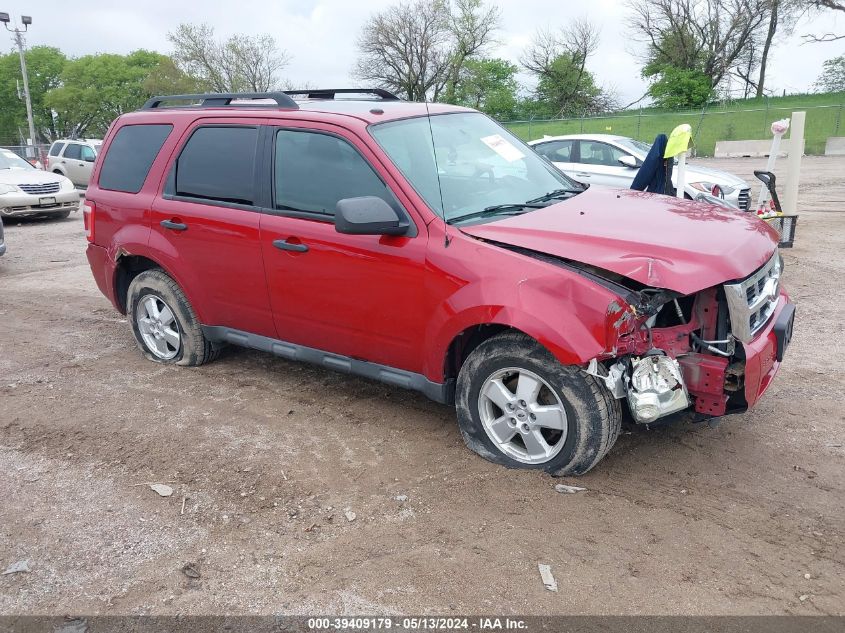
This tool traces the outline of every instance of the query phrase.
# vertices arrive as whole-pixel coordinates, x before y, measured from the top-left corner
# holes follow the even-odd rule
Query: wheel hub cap
[[[558,454],[565,444],[567,429],[566,413],[561,400],[547,382],[531,371],[518,368],[508,368],[492,373],[483,384],[479,396],[479,413],[483,427],[489,438],[504,454],[521,463],[538,464],[547,462]]]
[[[178,353],[181,347],[181,335],[178,323],[172,310],[161,298],[155,295],[146,295],[138,304],[136,310],[136,321],[140,335],[147,349],[157,357],[166,360],[174,358]]]

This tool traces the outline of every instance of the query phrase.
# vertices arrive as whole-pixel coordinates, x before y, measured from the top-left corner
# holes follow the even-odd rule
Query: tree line
[[[582,116],[617,110],[646,100],[665,108],[698,108],[723,96],[730,86],[739,85],[743,97],[766,95],[768,63],[772,50],[808,15],[845,15],[845,0],[627,0],[627,30],[648,89],[640,100],[623,105],[612,86],[601,85],[597,78],[600,30],[586,19],[572,19],[564,24],[539,28],[516,62],[492,56],[502,31],[500,8],[490,0],[403,0],[368,17],[355,40],[358,54],[351,73],[361,86],[386,88],[406,99],[442,101],[475,108],[501,120]],[[114,117],[137,108],[152,95],[203,92],[261,92],[289,87],[281,75],[292,59],[269,34],[236,35],[220,40],[209,25],[182,24],[167,35],[174,51],[169,55],[140,49],[127,55],[101,54],[70,58],[54,47],[36,46],[26,52],[35,127],[40,141],[49,142],[59,137],[101,137]],[[26,119],[17,53],[0,55],[0,143],[15,144],[25,137]],[[845,91],[845,55],[828,59],[815,86],[818,91]],[[803,35],[808,43],[839,41],[845,34],[826,32]],[[529,87],[520,84],[522,76],[530,77]]]
[[[699,108],[726,95],[738,84],[742,98],[766,96],[768,63],[772,50],[786,37],[792,35],[801,17],[845,12],[844,0],[625,0],[628,11],[627,34],[636,46],[641,75],[648,81],[648,91],[634,103],[622,104],[612,86],[601,86],[595,72],[600,39],[599,28],[585,19],[574,19],[556,28],[544,27],[538,30],[516,64],[487,54],[496,45],[502,18],[496,5],[482,0],[404,0],[369,17],[356,40],[359,54],[354,74],[362,82],[389,89],[408,99],[429,99],[471,106],[500,119],[573,117],[606,112],[647,100],[664,108]],[[815,87],[823,91],[839,91],[845,83],[845,60],[842,56],[828,60]],[[835,33],[804,36],[808,42],[832,42],[845,37]],[[520,86],[517,78],[521,71],[531,77],[532,88]]]
[[[137,50],[126,55],[100,54],[69,58],[57,48],[38,45],[27,50],[26,57],[34,122],[39,143],[62,138],[100,138],[118,115],[138,109],[150,96],[165,94],[184,94],[208,92],[264,92],[285,87],[280,74],[290,61],[289,54],[278,47],[271,35],[236,35],[224,40],[216,38],[213,29],[206,25],[182,24],[167,36],[173,47],[171,56],[145,50]],[[18,52],[0,55],[0,144],[19,144],[26,136],[26,115]]]

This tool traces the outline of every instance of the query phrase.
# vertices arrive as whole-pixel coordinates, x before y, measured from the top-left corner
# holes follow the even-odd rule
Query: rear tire
[[[581,475],[594,467],[610,450],[620,433],[622,414],[620,405],[604,385],[578,367],[561,365],[549,351],[533,339],[519,332],[507,332],[491,338],[479,345],[469,356],[460,370],[457,383],[456,404],[459,426],[466,445],[485,459],[512,468],[541,469],[556,475]]]
[[[160,269],[143,271],[133,279],[129,286],[127,294],[127,316],[139,348],[146,358],[154,362],[187,366],[198,366],[215,359],[219,354],[219,349],[204,336],[199,322],[183,291],[171,277]]]

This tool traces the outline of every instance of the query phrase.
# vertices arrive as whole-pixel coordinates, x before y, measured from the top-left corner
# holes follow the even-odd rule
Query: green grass
[[[770,125],[773,121],[790,116],[793,111],[806,111],[805,132],[805,150],[807,154],[823,154],[827,137],[845,135],[845,93],[831,93],[742,100],[710,107],[704,111],[673,112],[652,108],[626,111],[598,117],[544,121],[505,122],[504,125],[523,140],[533,140],[545,136],[582,133],[612,133],[649,142],[659,133],[668,133],[679,124],[688,123],[692,126],[697,156],[712,156],[717,140],[771,139]]]

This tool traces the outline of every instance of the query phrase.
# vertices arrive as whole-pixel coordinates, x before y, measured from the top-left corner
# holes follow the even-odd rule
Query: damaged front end
[[[767,263],[747,278],[722,284],[686,296],[663,289],[641,287],[616,275],[604,282],[625,286],[627,307],[612,303],[608,309],[608,327],[614,344],[606,353],[590,361],[585,371],[602,380],[617,399],[626,398],[633,418],[638,423],[646,424],[692,407],[701,417],[716,417],[745,410],[758,399],[769,385],[791,336],[794,307],[780,288],[782,261],[776,251]],[[588,274],[599,275],[593,268]]]

